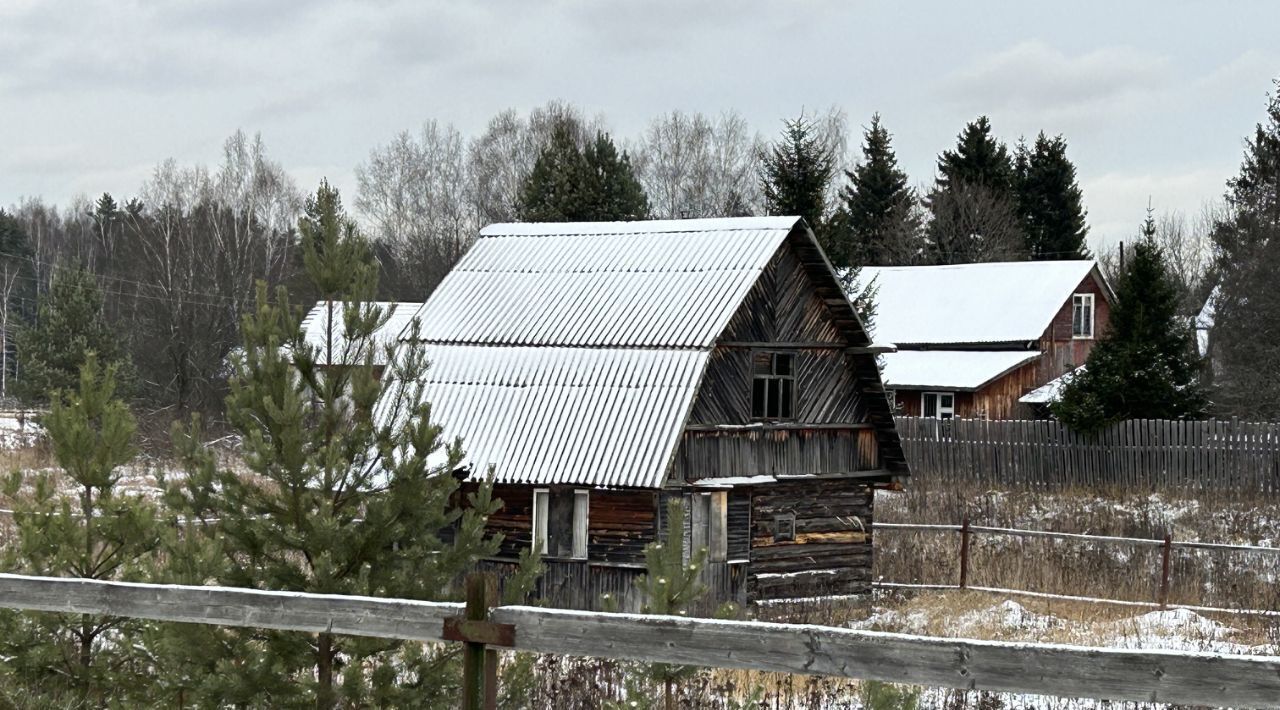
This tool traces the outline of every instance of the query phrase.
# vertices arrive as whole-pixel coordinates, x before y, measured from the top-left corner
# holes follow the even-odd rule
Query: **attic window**
[[[1090,339],[1094,337],[1094,294],[1083,293],[1085,294],[1074,294],[1073,300],[1072,337],[1080,339]]]
[[[794,365],[795,357],[794,353],[759,352],[754,355],[754,371],[752,395],[752,418],[760,420],[788,420],[794,418],[794,400],[795,396],[794,377]]]

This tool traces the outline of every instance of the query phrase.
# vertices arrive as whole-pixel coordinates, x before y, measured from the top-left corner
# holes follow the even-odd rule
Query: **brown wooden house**
[[[914,267],[866,267],[859,276],[862,282],[876,281],[876,341],[896,346],[896,352],[884,356],[884,386],[893,391],[896,413],[906,416],[1006,419],[1034,417],[1041,402],[1021,401],[1031,393],[1083,365],[1097,339],[1108,326],[1113,293],[1093,260],[1012,262]],[[1050,396],[1053,388],[1040,390]]]
[[[707,548],[709,564],[703,572],[717,599],[741,602],[869,591],[874,487],[893,485],[908,473],[869,339],[808,227],[797,218],[774,217],[586,224],[506,224],[489,226],[418,312],[431,365],[425,394],[447,434],[461,436],[471,477],[493,474],[502,508],[488,523],[505,537],[495,567],[506,570],[535,540],[546,552],[542,596],[557,606],[595,607],[606,593],[635,609],[634,579],[644,572],[643,548],[664,532],[666,500],[677,499],[685,506],[687,548]]]

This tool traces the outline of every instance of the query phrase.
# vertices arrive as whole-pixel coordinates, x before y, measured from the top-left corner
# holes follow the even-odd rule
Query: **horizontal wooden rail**
[[[927,686],[1103,699],[1239,707],[1280,707],[1280,657],[1235,656],[1181,651],[1144,651],[925,637],[818,626],[572,611],[518,606],[494,608],[488,620],[513,627],[512,649],[532,652],[869,679]],[[461,604],[170,585],[150,585],[0,574],[0,606],[31,610],[123,616],[166,621],[256,627],[426,641],[443,640],[445,619],[461,614]]]
[[[1141,538],[1019,529],[987,526],[972,525],[968,528],[971,533],[983,533],[1027,537],[1038,537],[1107,542],[1140,546],[1160,547],[1166,543],[1163,539]],[[1168,544],[1173,548],[1199,549],[1280,554],[1280,547],[1273,547],[1207,542],[1173,540]],[[874,521],[872,529],[907,530],[943,532],[949,531],[958,532],[962,530],[962,525],[943,524],[883,523]]]

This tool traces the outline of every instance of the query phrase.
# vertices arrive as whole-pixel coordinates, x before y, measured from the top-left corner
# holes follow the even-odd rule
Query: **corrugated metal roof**
[[[710,347],[762,271],[798,221],[795,217],[757,218],[561,224],[502,224],[489,226],[422,307],[423,338],[428,342],[587,347]]]
[[[431,403],[433,421],[443,425],[447,437],[462,437],[467,464],[481,476],[493,465],[497,481],[516,483],[550,483],[593,486],[660,486],[709,355],[704,349],[621,349],[464,345],[428,345],[427,356],[432,365],[425,379],[424,398]]]
[[[387,322],[374,333],[375,349],[374,358],[375,364],[385,364],[385,350],[382,346],[396,341],[412,320],[422,304],[417,302],[375,302],[374,304],[389,313]],[[325,301],[316,304],[304,318],[301,325],[307,342],[318,349],[317,362],[321,364],[327,364],[328,349],[326,345],[329,310]],[[344,308],[342,304],[335,303],[333,311],[334,315],[334,327],[333,332],[335,353],[345,353],[347,342],[344,331]],[[341,359],[354,359],[359,356],[352,354],[344,354]]]
[[[954,350],[903,350],[884,355],[883,381],[886,387],[908,389],[937,388],[952,390],[975,390],[1016,368],[1040,357],[1040,351],[976,351]]]
[[[859,275],[861,283],[870,283],[874,278],[876,286],[875,341],[899,344],[1013,342],[1038,340],[1074,291],[1095,268],[1095,262],[1086,260],[1010,262],[933,266],[895,267],[864,267]]]
[[[800,220],[793,217],[638,222],[492,225],[486,229],[418,312],[430,366],[423,394],[447,437],[462,437],[467,464],[480,476],[492,465],[500,482],[660,488],[714,343],[760,274]]]

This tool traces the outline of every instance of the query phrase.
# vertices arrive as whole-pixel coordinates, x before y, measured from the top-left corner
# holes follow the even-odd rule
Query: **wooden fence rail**
[[[429,642],[467,640],[471,645],[498,644],[522,651],[777,672],[830,675],[928,686],[1104,699],[1240,707],[1280,707],[1280,657],[1239,656],[1177,651],[1146,651],[924,637],[819,626],[586,612],[515,606],[492,608],[478,626],[474,613],[462,619],[463,604],[170,585],[154,585],[0,574],[0,607],[55,612],[97,614],[158,620],[371,636]]]
[[[1052,420],[943,420],[903,417],[895,420],[911,470],[917,481],[972,482],[983,485],[1051,490],[1078,487],[1115,487],[1145,490],[1226,490],[1249,493],[1280,494],[1280,423],[1215,420],[1192,421],[1126,420],[1094,434],[1079,434]]]
[[[970,564],[970,538],[976,534],[984,534],[1030,538],[1042,538],[1161,548],[1159,583],[1153,603],[1090,597],[1074,597],[1093,602],[1131,605],[1136,604],[1164,609],[1168,607],[1171,569],[1171,550],[1176,549],[1202,549],[1275,555],[1280,553],[1280,547],[1276,547],[1175,540],[1167,533],[1163,539],[1084,534],[971,525],[967,517],[959,525],[949,524],[872,523],[873,530],[940,533],[959,532],[958,557],[959,576],[956,584],[937,584],[881,583],[882,588],[974,589],[1015,594],[1038,594],[1025,590],[973,587],[968,583]],[[1270,616],[1280,615],[1280,611],[1177,605],[1178,607],[1199,611]],[[1061,595],[1049,594],[1045,596],[1067,598]]]

